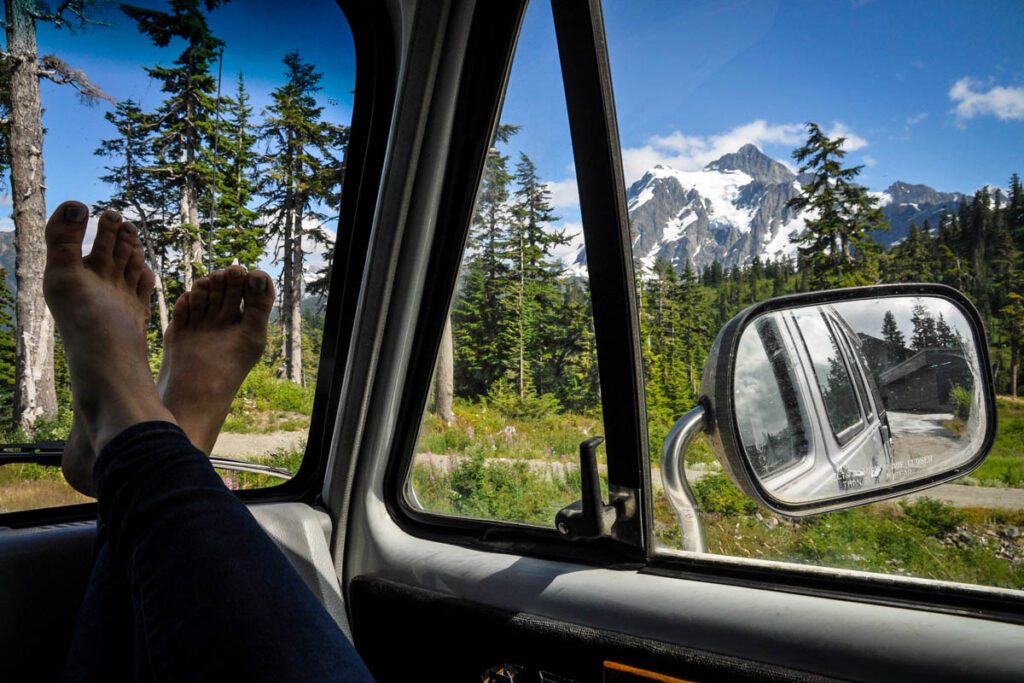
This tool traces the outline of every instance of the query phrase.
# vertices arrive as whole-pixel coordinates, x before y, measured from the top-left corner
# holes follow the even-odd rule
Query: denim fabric
[[[96,563],[80,613],[65,672],[65,680],[163,680],[368,681],[373,680],[353,647],[285,557],[236,496],[226,488],[204,454],[193,446],[183,431],[169,422],[151,422],[134,425],[114,438],[102,451],[95,466],[99,508]]]

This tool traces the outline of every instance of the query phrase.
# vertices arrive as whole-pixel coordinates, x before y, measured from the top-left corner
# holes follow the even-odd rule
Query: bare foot
[[[274,299],[272,279],[262,271],[245,272],[241,266],[233,266],[197,280],[191,291],[182,295],[175,305],[171,323],[165,333],[164,355],[157,382],[160,397],[197,448],[210,453],[230,408],[232,400],[246,376],[261,356],[266,346],[268,322]]]
[[[91,495],[94,491],[91,470],[97,453],[116,435],[131,425],[150,420],[175,421],[174,416],[160,401],[149,369],[144,328],[138,323],[143,314],[139,290],[146,269],[133,257],[137,240],[133,226],[124,223],[116,212],[104,212],[90,255],[82,258],[82,246],[88,215],[88,208],[80,202],[65,202],[57,208],[46,226],[47,262],[44,274],[44,295],[64,342],[70,372],[74,410],[81,417],[80,424],[90,448],[66,452],[62,465],[72,487]]]
[[[123,259],[124,253],[129,253],[128,260],[124,268],[125,283],[130,291],[134,288],[137,300],[135,308],[139,329],[145,334],[150,321],[151,307],[151,298],[155,283],[154,275],[146,264],[142,245],[138,242],[135,226],[128,222],[122,223],[115,212],[106,212],[100,216],[97,227],[97,240],[104,244],[115,240],[114,251],[117,259]],[[62,469],[65,478],[73,488],[87,495],[93,495],[92,466],[95,460],[81,413],[75,409],[71,430],[65,445],[62,460]],[[103,245],[102,252],[108,249]]]

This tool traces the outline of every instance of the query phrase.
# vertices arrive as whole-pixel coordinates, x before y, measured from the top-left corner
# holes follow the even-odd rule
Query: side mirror
[[[855,506],[920,490],[963,476],[980,466],[996,435],[996,412],[984,329],[975,307],[958,291],[941,285],[896,285],[847,289],[778,298],[748,308],[725,325],[711,349],[702,385],[705,426],[713,446],[729,475],[749,495],[780,514],[794,517]]]

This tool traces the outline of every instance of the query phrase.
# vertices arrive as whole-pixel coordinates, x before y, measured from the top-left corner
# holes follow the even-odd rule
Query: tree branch
[[[116,102],[114,98],[103,91],[99,86],[95,85],[83,71],[74,68],[55,55],[50,54],[40,57],[38,74],[41,78],[45,78],[55,83],[71,85],[76,91],[82,103],[90,106],[95,105],[100,99],[112,103]]]

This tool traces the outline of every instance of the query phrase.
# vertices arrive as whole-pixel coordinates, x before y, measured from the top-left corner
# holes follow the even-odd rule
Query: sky
[[[939,190],[970,192],[987,184],[1006,187],[1011,172],[1024,172],[1024,42],[1019,39],[1024,20],[1024,2],[927,2],[873,0],[605,0],[604,11],[627,185],[657,162],[690,171],[750,142],[784,163],[804,138],[803,123],[815,120],[830,134],[847,136],[848,161],[865,166],[859,180],[873,190],[882,190],[896,180],[928,184]],[[257,108],[267,103],[270,91],[281,82],[281,56],[294,48],[324,72],[322,100],[328,119],[347,123],[353,102],[354,58],[351,37],[341,11],[329,0],[235,0],[209,15],[214,32],[225,41],[224,90],[230,93],[238,70],[243,70]],[[501,120],[523,128],[503,150],[514,157],[528,152],[549,185],[563,228],[578,229],[579,213],[564,96],[549,3],[537,0],[528,7]],[[41,26],[39,37],[41,53],[53,52],[84,71],[115,98],[137,98],[146,109],[157,107],[162,95],[140,65],[169,64],[180,51],[180,42],[166,49],[154,48],[110,3],[98,16],[114,26],[86,28],[73,34]],[[102,117],[109,106],[83,107],[69,89],[43,82],[46,133],[45,154],[49,205],[71,197],[95,202],[110,193],[98,180],[104,161],[91,153],[112,128]],[[0,229],[11,227],[5,207]]]
[[[692,171],[749,141],[780,161],[792,164],[791,153],[804,139],[803,123],[814,120],[830,134],[847,136],[848,162],[865,165],[859,181],[878,192],[897,180],[927,184],[939,190],[971,192],[986,185],[1006,187],[1011,173],[1024,171],[1024,2],[923,2],[872,0],[797,1],[743,0],[605,0],[604,13],[627,186],[657,162]],[[556,207],[567,222],[579,221],[566,111],[549,4],[535,1],[529,8],[514,66],[502,120],[523,126],[510,148],[528,152],[552,187]]]

